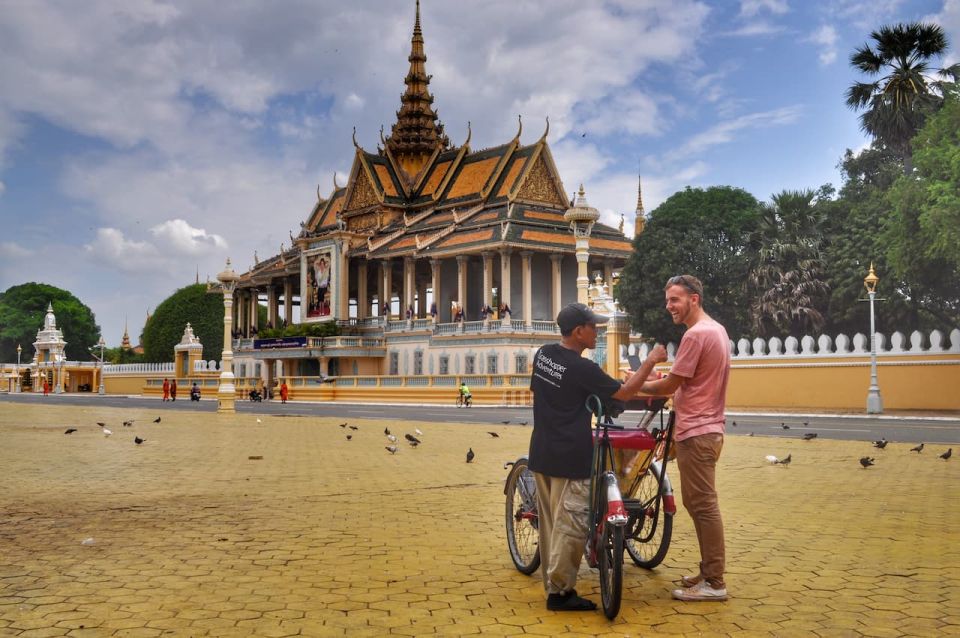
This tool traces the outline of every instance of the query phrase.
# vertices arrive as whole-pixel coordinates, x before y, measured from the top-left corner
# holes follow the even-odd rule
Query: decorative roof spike
[[[442,124],[432,106],[434,99],[429,90],[430,75],[426,74],[425,65],[427,58],[424,52],[424,41],[421,28],[419,0],[417,0],[415,21],[411,43],[411,50],[408,60],[410,64],[408,73],[405,78],[406,89],[401,98],[401,107],[397,114],[397,120],[392,126],[390,136],[382,141],[394,157],[398,158],[406,171],[414,170],[414,174],[437,148],[444,150],[449,147],[449,139],[444,133]]]
[[[522,131],[522,115],[518,113],[518,130],[514,138],[515,141],[519,142]]]
[[[335,191],[339,189],[339,186],[337,182],[337,171],[335,171],[333,176],[333,180],[334,188]]]
[[[356,137],[356,128],[355,126],[353,127],[352,140],[353,144],[357,150],[361,150],[361,148],[357,142]]]
[[[645,214],[642,199],[642,189],[641,178],[638,173],[638,196],[637,205],[635,213],[635,218],[634,237],[638,236],[642,234],[645,228]]]
[[[547,116],[546,119],[546,125],[545,130],[539,141],[540,142],[544,142],[546,139],[548,135],[550,128],[549,116]]]
[[[468,146],[472,137],[471,121],[468,121],[468,133],[467,138],[463,144],[464,147]]]
[[[639,215],[643,215],[644,209],[642,199],[642,180],[640,175],[638,173],[638,197],[636,211]]]

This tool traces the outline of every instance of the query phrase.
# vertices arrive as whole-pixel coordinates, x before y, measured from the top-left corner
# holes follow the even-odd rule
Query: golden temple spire
[[[121,348],[127,350],[132,349],[132,348],[128,332],[127,318],[125,316],[125,323],[123,337],[122,335]]]
[[[638,196],[635,214],[635,236],[639,236],[643,231],[645,227],[645,214],[642,199],[642,185],[640,176],[638,173]]]
[[[401,98],[401,107],[397,114],[397,121],[392,127],[390,136],[385,139],[387,148],[410,178],[414,177],[423,167],[437,148],[444,150],[449,147],[449,140],[444,133],[444,128],[432,106],[433,98],[429,91],[430,76],[426,74],[425,65],[427,58],[424,52],[424,41],[421,28],[419,0],[417,0],[415,21],[411,43],[411,50],[408,60],[410,64],[408,73],[405,78],[406,90]]]

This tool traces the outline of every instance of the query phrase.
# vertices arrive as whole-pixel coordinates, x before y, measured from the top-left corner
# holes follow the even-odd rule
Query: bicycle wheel
[[[457,398],[456,405],[458,408],[462,407],[464,401],[464,397],[460,394]]]
[[[507,541],[511,557],[518,571],[528,575],[536,571],[540,564],[538,521],[535,478],[528,468],[525,458],[517,461],[507,478],[506,487],[505,517]]]
[[[599,551],[599,564],[601,599],[605,616],[609,619],[615,618],[619,611],[621,603],[624,538],[624,527],[604,524],[604,529],[601,537]]]
[[[634,493],[627,497],[632,501],[637,501],[635,506],[632,502],[628,507],[631,516],[627,526],[625,542],[627,552],[637,566],[648,569],[658,566],[664,559],[668,550],[672,535],[673,515],[664,511],[662,495],[657,492],[659,481],[659,472],[656,465],[651,465],[647,470]]]

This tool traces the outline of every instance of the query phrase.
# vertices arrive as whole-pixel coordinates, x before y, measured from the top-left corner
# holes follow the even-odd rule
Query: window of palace
[[[465,355],[465,367],[464,374],[476,374],[475,365],[476,359],[474,355]]]
[[[439,358],[439,375],[449,375],[449,355],[441,355]]]
[[[389,375],[399,375],[399,352],[390,352]]]
[[[486,374],[498,374],[498,358],[496,354],[490,354],[487,358],[487,367]]]
[[[515,356],[516,373],[519,374],[528,373],[527,362],[527,356],[524,354],[520,354]]]
[[[414,368],[413,375],[423,375],[423,351],[418,350],[414,352]]]

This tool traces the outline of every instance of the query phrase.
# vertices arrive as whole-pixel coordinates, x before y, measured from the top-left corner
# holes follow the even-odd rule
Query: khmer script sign
[[[307,336],[299,337],[274,338],[264,339],[258,339],[254,340],[254,349],[259,350],[287,348],[302,348],[307,346]]]

